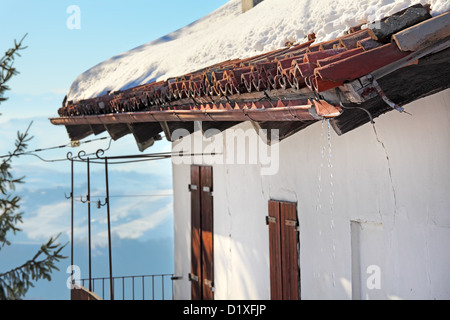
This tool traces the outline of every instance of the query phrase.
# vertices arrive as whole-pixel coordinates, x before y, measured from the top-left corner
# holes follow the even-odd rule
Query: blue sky
[[[60,0],[24,1],[0,0],[0,52],[5,52],[17,40],[28,33],[25,43],[28,47],[16,61],[15,66],[21,72],[8,83],[11,89],[7,94],[9,100],[0,105],[0,154],[6,154],[12,147],[17,130],[24,131],[32,120],[31,133],[34,137],[28,150],[64,145],[69,142],[64,128],[51,125],[48,119],[54,116],[71,84],[80,73],[111,57],[156,39],[185,26],[224,5],[228,0],[167,1],[105,0],[64,1]],[[172,182],[170,160],[110,166],[110,186],[113,241],[113,271],[116,276],[138,274],[171,273],[173,269],[173,255]],[[70,203],[63,195],[70,192],[70,167],[68,161],[44,162],[34,157],[29,156],[18,159],[13,165],[16,176],[26,175],[26,183],[18,187],[17,191],[23,198],[21,209],[25,212],[22,232],[14,236],[10,235],[13,244],[0,252],[0,272],[17,265],[32,257],[40,245],[48,240],[49,236],[61,233],[61,242],[69,241],[70,215]],[[98,209],[92,205],[93,263],[93,276],[108,276],[106,238],[105,208]],[[41,281],[27,294],[26,299],[69,299],[69,293],[65,286],[70,259],[65,259],[58,266],[61,271],[54,274],[53,282]],[[82,278],[87,277],[87,227],[86,206],[75,200],[75,264],[81,265]],[[108,155],[135,154],[139,153],[132,137],[128,136],[111,143]],[[104,200],[104,166],[92,165],[91,192],[100,200]],[[84,164],[75,164],[75,196],[86,196],[86,170]],[[66,11],[70,5],[78,5],[81,15],[81,29],[67,29],[66,21],[71,16]],[[61,148],[56,150],[38,153],[44,159],[62,159],[69,150],[77,154],[80,149]],[[108,147],[109,140],[102,140],[81,146],[88,152]],[[161,141],[145,152],[170,151],[169,143]],[[71,254],[67,245],[64,254]]]

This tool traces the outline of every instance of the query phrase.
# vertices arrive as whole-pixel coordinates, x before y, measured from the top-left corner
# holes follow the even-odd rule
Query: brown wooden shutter
[[[202,243],[202,298],[205,300],[212,300],[214,297],[213,286],[214,288],[213,259],[213,205],[212,188],[213,184],[212,177],[212,167],[208,166],[202,166],[200,175],[201,179],[201,213],[202,233],[201,231]]]
[[[191,192],[191,273],[189,277],[191,281],[191,300],[212,300],[214,297],[214,271],[213,240],[213,182],[212,167],[208,166],[191,165],[191,182],[189,189]]]
[[[270,262],[270,278],[271,300],[282,300],[282,284],[281,261],[281,250],[280,227],[280,211],[279,202],[270,200],[269,203],[269,215],[267,221],[269,228],[269,240]]]
[[[281,218],[280,220],[282,249],[281,260],[282,258],[283,298],[285,300],[299,300],[298,285],[298,250],[297,246],[298,242],[297,225],[297,219],[296,204],[294,203],[280,202],[280,214]]]
[[[191,192],[191,272],[190,276],[191,284],[191,300],[198,300],[202,298],[201,282],[201,251],[201,214],[200,191],[200,167],[192,164],[191,169],[191,184],[189,188]]]
[[[297,225],[298,227],[296,204],[292,203],[269,200],[269,213],[267,220],[269,228],[270,274],[271,300],[295,300],[299,299],[299,289],[298,244],[298,236]]]

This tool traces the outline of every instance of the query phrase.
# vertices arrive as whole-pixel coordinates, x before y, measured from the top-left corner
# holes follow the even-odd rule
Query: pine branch
[[[34,286],[32,282],[42,279],[51,280],[51,273],[55,270],[59,270],[55,264],[60,260],[68,257],[61,255],[61,251],[66,245],[61,245],[55,242],[59,236],[55,238],[51,237],[49,241],[41,247],[34,257],[18,267],[4,273],[0,274],[0,300],[9,299],[19,299],[23,298],[30,287]],[[0,206],[0,250],[6,245],[11,245],[5,236],[11,231],[15,233],[22,230],[16,225],[22,222],[23,212],[16,213],[19,208],[20,196],[10,194],[14,190],[17,183],[23,183],[24,177],[14,178],[11,172],[11,165],[12,159],[24,153],[28,146],[28,142],[33,138],[29,136],[29,132],[32,122],[24,133],[17,132],[17,136],[14,146],[14,150],[7,155],[0,163]],[[14,47],[8,50],[0,60],[0,103],[6,100],[4,93],[10,88],[5,84],[18,72],[13,65],[15,57],[20,56],[20,51],[26,48],[22,44],[26,35],[18,42],[14,41]]]
[[[55,242],[60,235],[59,235],[54,238],[52,236],[49,241],[41,247],[32,259],[17,267],[7,272],[0,274],[0,300],[14,300],[21,299],[26,293],[30,287],[34,287],[33,281],[37,281],[43,279],[51,280],[51,273],[55,270],[60,270],[55,264],[60,260],[68,257],[61,255],[61,251],[67,244],[62,245]],[[41,255],[45,255],[45,259],[37,260]]]
[[[8,196],[6,199],[0,199],[0,207],[1,211],[0,220],[0,250],[6,245],[10,246],[10,242],[7,239],[6,235],[11,231],[12,231],[14,235],[15,233],[22,230],[17,226],[18,223],[22,223],[22,218],[23,214],[22,212],[16,213],[15,212],[19,207],[18,203],[20,198],[16,196],[11,199],[10,200]]]
[[[59,260],[67,258],[61,254],[61,250],[68,244],[62,245],[55,242],[59,236],[55,238],[51,237],[49,241],[41,247],[32,259],[17,267],[7,272],[0,274],[0,300],[9,299],[19,299],[23,298],[30,287],[34,286],[32,282],[42,279],[51,280],[51,273],[55,270],[59,270],[56,265]],[[19,196],[11,194],[17,183],[23,183],[24,177],[14,178],[11,172],[11,165],[12,159],[24,153],[28,146],[28,142],[33,138],[29,136],[29,131],[32,124],[32,121],[24,133],[17,132],[17,136],[14,146],[14,150],[4,157],[0,163],[0,206],[0,250],[6,245],[11,245],[5,236],[11,231],[14,233],[21,231],[17,224],[22,222],[23,213],[17,211],[20,207],[19,203],[21,199]],[[22,44],[26,35],[18,42],[14,41],[14,47],[8,50],[0,60],[0,103],[6,100],[3,93],[10,88],[5,84],[18,72],[13,65],[15,57],[20,56],[20,51],[26,48]]]
[[[15,184],[23,182],[24,177],[14,178],[11,173],[11,161],[13,157],[17,157],[21,153],[26,150],[29,140],[33,137],[29,137],[29,132],[32,122],[30,124],[24,133],[17,133],[17,138],[13,152],[10,152],[8,157],[3,160],[0,165],[0,193],[6,197],[0,199],[0,250],[6,245],[10,245],[10,243],[5,236],[11,231],[15,234],[17,232],[22,230],[15,225],[22,222],[22,217],[23,213],[14,213],[19,207],[19,201],[22,199],[18,196],[11,197],[8,193],[15,189]]]
[[[0,165],[0,192],[4,195],[6,195],[8,190],[14,190],[16,183],[23,183],[24,176],[14,180],[10,172],[11,166],[11,161],[13,157],[17,157],[25,151],[28,146],[28,142],[34,137],[29,137],[29,131],[31,126],[33,122],[31,122],[24,133],[17,132],[17,138],[15,142],[15,149],[11,152],[8,153],[8,157],[3,159]]]
[[[18,72],[13,66],[15,57],[20,55],[20,51],[27,48],[22,44],[27,34],[26,34],[18,43],[15,39],[13,48],[7,50],[4,55],[0,60],[0,103],[8,99],[3,96],[5,91],[9,90],[9,87],[4,84],[9,81],[13,76],[18,74]]]

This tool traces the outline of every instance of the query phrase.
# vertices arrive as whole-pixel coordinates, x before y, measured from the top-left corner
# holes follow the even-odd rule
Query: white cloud
[[[60,233],[69,232],[68,227],[68,212],[70,212],[70,202],[65,201],[39,207],[34,215],[27,214],[24,218],[23,221],[22,229],[28,238],[36,240],[46,240],[51,236],[55,236]]]
[[[110,232],[121,239],[138,239],[150,230],[156,228],[163,222],[171,216],[172,208],[172,203],[170,203],[165,206],[152,213],[148,213],[144,214],[140,213],[140,216],[135,219],[125,222],[116,224],[111,230]],[[103,247],[107,245],[108,238],[107,230],[104,230],[95,234],[93,242],[94,243],[94,247],[98,246]],[[146,209],[145,207],[142,208]]]
[[[151,204],[163,199],[168,199],[167,195],[172,195],[172,189],[164,189],[155,191],[153,190],[141,190],[141,195],[136,189],[132,189],[128,191],[130,196],[138,196],[143,195],[141,197],[133,198],[129,198],[125,197],[115,203],[112,202],[115,198],[113,199],[114,195],[110,194],[111,199],[111,222],[119,222],[123,220],[127,220],[147,215],[154,207],[150,207],[150,203]],[[107,219],[105,215],[99,222],[103,224],[107,224]]]
[[[138,239],[145,235],[149,230],[156,229],[171,216],[173,206],[172,201],[167,202],[170,198],[163,196],[149,196],[137,201],[133,197],[133,200],[125,198],[111,204],[111,232],[113,236],[122,239]],[[108,242],[107,224],[106,209],[103,207],[99,213],[94,204],[91,208],[91,226],[92,248],[106,247]],[[84,207],[83,211],[76,214],[79,217],[75,223],[74,236],[76,242],[86,242],[88,234],[87,229],[86,209]],[[152,193],[165,194],[170,194],[172,190],[161,190]]]
[[[112,232],[116,234],[121,238],[136,239],[142,236],[146,232],[156,227],[162,223],[165,219],[169,218],[172,208],[172,204],[169,204],[153,213],[143,216],[139,219],[136,219],[126,223],[121,224],[113,228]]]

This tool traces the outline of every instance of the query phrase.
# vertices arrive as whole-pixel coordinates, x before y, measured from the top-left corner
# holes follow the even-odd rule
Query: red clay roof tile
[[[317,66],[322,67],[331,63],[342,60],[346,58],[363,52],[364,50],[361,48],[355,48],[353,49],[344,51],[335,55],[320,59],[316,61],[317,65]]]
[[[365,76],[410,54],[399,49],[395,42],[384,44],[372,39],[367,30],[358,26],[350,29],[350,33],[343,36],[326,42],[314,44],[315,34],[309,34],[307,42],[275,50],[243,59],[228,60],[191,73],[167,80],[147,84],[130,89],[87,100],[66,103],[58,112],[62,118],[95,115],[117,114],[136,111],[148,121],[155,121],[159,119],[163,121],[179,121],[180,117],[203,119],[202,111],[214,112],[214,117],[231,121],[240,121],[250,116],[251,110],[262,109],[266,111],[275,107],[283,111],[276,116],[276,112],[266,117],[259,115],[255,118],[281,121],[288,118],[292,120],[292,116],[287,116],[289,108],[296,104],[295,113],[302,120],[313,120],[311,113],[300,111],[299,105],[314,105],[317,115],[329,117],[340,115],[340,109],[325,102],[315,100],[310,103],[293,98],[295,90],[311,90],[310,96],[342,86],[346,82]],[[176,116],[171,114],[175,111],[184,111]],[[298,92],[297,97],[305,97],[304,93]],[[250,111],[244,116],[241,111],[245,109]],[[195,112],[195,116],[186,116],[190,112]],[[65,119],[61,119],[60,124],[68,123]],[[220,117],[219,112],[228,112]],[[123,120],[126,116],[117,116]],[[106,121],[113,121],[111,116]],[[170,111],[169,115],[162,115]]]
[[[303,61],[305,62],[309,62],[310,64],[317,65],[317,60],[327,58],[333,56],[334,56],[347,50],[344,48],[338,48],[336,49],[328,49],[310,53],[305,53]]]
[[[352,80],[368,74],[371,72],[398,60],[408,55],[411,52],[402,52],[393,42],[380,47],[354,55],[319,68],[315,69],[315,74],[319,76],[324,80],[339,81]]]

